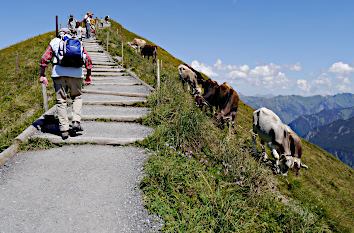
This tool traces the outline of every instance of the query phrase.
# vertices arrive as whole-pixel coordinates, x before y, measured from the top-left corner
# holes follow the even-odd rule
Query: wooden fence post
[[[16,62],[16,66],[15,73],[17,77],[18,74],[18,53],[17,51],[15,57]]]
[[[160,87],[160,70],[159,63],[159,59],[157,59],[157,88],[159,91]]]
[[[122,56],[121,59],[121,64],[123,67],[123,61],[124,53],[122,52],[124,52],[123,48],[123,44],[124,42],[123,41],[124,37],[122,33],[121,49]]]
[[[109,39],[109,32],[107,30],[107,51],[108,53],[108,49]]]
[[[161,65],[160,69],[162,70],[162,58],[161,61]]]
[[[56,36],[58,36],[58,16],[56,14]]]

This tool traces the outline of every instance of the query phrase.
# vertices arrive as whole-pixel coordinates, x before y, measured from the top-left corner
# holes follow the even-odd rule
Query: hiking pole
[[[42,87],[43,99],[43,105],[46,113],[48,110],[47,94],[46,87],[44,83],[41,83]]]

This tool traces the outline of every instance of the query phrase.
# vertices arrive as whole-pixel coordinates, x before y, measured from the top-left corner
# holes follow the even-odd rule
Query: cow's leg
[[[280,157],[274,146],[272,142],[269,142],[268,145],[270,148],[272,152],[272,154],[276,161],[275,165],[276,169],[276,172],[279,173],[280,173],[280,165],[279,161]]]
[[[257,143],[256,139],[257,135],[253,130],[252,134],[252,138],[253,148],[253,154],[256,155],[257,155]]]
[[[261,141],[261,145],[263,157],[263,161],[267,161],[268,159],[268,157],[266,153],[266,146],[264,141],[262,139]]]

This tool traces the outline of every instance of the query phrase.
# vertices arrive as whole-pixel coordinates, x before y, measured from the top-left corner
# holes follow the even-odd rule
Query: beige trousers
[[[82,78],[62,77],[53,78],[55,91],[56,91],[56,105],[59,121],[59,125],[60,131],[65,131],[69,130],[69,123],[67,113],[67,94],[70,89],[70,96],[73,101],[72,106],[72,110],[73,116],[72,121],[79,121],[79,123],[81,119],[82,97]]]

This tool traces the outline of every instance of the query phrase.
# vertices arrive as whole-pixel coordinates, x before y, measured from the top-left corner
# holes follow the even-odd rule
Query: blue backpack
[[[58,65],[60,65],[66,67],[81,67],[84,63],[84,58],[82,45],[80,40],[79,39],[71,38],[64,36],[63,38],[62,36],[59,46],[57,59],[58,61]]]

